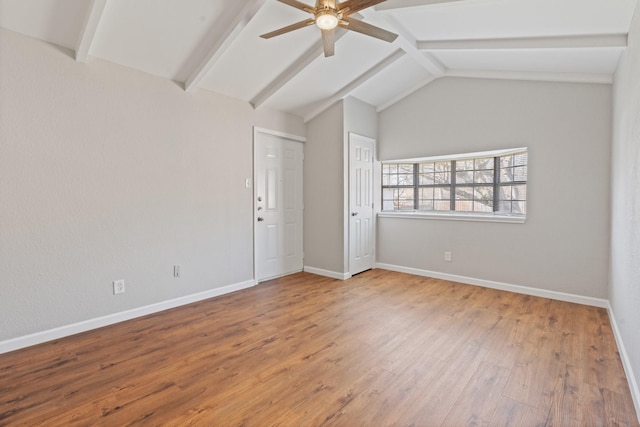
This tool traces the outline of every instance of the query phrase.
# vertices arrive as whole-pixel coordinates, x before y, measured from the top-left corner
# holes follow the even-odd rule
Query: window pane
[[[434,188],[421,188],[420,191],[420,199],[433,199],[434,197]]]
[[[503,168],[508,167],[512,167],[513,165],[513,156],[504,156],[500,157],[500,167]]]
[[[398,172],[400,173],[409,174],[413,174],[413,164],[399,164],[398,167]]]
[[[451,205],[449,200],[435,200],[434,203],[434,210],[439,211],[450,211],[451,209]]]
[[[526,203],[527,202],[523,201],[514,202],[516,201],[512,202],[512,213],[515,214],[522,214],[522,215],[526,214]]]
[[[527,167],[525,166],[518,166],[520,167],[515,167],[513,168],[514,180],[517,181],[526,181],[527,179]]]
[[[456,175],[456,184],[473,183],[473,171],[466,171],[462,172],[457,172]]]
[[[489,170],[475,171],[474,174],[474,182],[477,183],[493,183],[494,173],[493,169]]]
[[[456,161],[456,171],[464,171],[473,170],[474,168],[474,160],[472,159],[470,160],[460,160]]]
[[[509,201],[501,201],[499,204],[498,212],[501,213],[511,213],[511,202]]]
[[[455,210],[458,211],[465,212],[469,212],[473,211],[473,201],[467,200],[456,200],[455,205]]]
[[[493,212],[493,201],[475,201],[474,204],[474,212]]]
[[[404,188],[402,189],[398,189],[398,209],[414,209],[414,192],[413,188]]]
[[[432,200],[421,200],[419,206],[419,210],[428,211],[433,211],[434,209],[434,201]]]
[[[474,198],[476,200],[488,201],[492,203],[493,203],[493,187],[489,186],[483,186],[481,187],[475,187]]]
[[[500,192],[499,196],[500,200],[511,200],[512,198],[512,190],[513,186],[501,186],[500,188]]]
[[[525,214],[526,208],[527,152],[498,157],[484,157],[454,161],[448,160],[420,163],[388,163],[382,165],[383,210],[402,210],[445,211],[458,210],[464,212],[492,213],[497,212],[509,214]],[[496,158],[500,165],[498,186],[494,188]],[[452,173],[456,173],[455,178],[454,194],[451,195]],[[453,195],[455,202],[453,208],[450,203]],[[494,196],[496,197],[498,205],[494,207]],[[500,191],[495,196],[494,191]],[[416,193],[414,185],[418,187]]]
[[[434,172],[435,168],[435,166],[433,162],[428,162],[430,163],[423,163],[419,165],[419,172],[422,173],[430,173]]]
[[[437,184],[450,184],[451,182],[451,177],[450,172],[438,172],[434,174],[434,183]]]
[[[524,185],[519,185],[513,186],[512,195],[512,199],[515,200],[526,200],[527,198],[527,190],[526,185],[522,184]]]
[[[518,154],[515,154],[514,157],[514,166],[519,166],[528,164],[527,163],[527,153],[522,153]]]
[[[480,159],[474,159],[474,169],[479,170],[493,169],[494,167],[494,158],[482,158]]]
[[[458,200],[473,200],[473,187],[456,187],[455,195],[455,199]]]
[[[413,185],[413,178],[414,178],[413,174],[406,174],[402,173],[404,174],[398,174],[397,177],[397,185]]]
[[[513,177],[514,172],[513,167],[508,167],[510,168],[501,168],[500,173],[500,182],[503,183],[509,183],[514,181],[514,175]]]
[[[445,162],[436,162],[434,163],[434,167],[436,172],[447,172],[451,171],[451,162],[447,161],[443,161]]]
[[[439,200],[445,200],[449,201],[450,199],[450,189],[448,188],[441,187],[438,187],[434,188],[434,199]]]
[[[432,173],[421,173],[419,179],[419,185],[433,185],[434,183],[434,174]]]

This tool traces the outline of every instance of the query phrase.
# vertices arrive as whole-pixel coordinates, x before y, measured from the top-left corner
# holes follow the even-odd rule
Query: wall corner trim
[[[304,271],[310,273],[328,277],[340,280],[346,280],[352,277],[350,273],[341,273],[327,270],[308,266],[304,266]]]
[[[211,298],[251,287],[257,283],[252,279],[246,281],[212,289],[205,291],[124,311],[55,328],[3,341],[0,341],[0,354],[58,339],[128,320]]]
[[[627,379],[630,391],[634,404],[639,424],[640,422],[640,389],[633,371],[631,362],[627,352],[612,308],[608,301],[607,306],[608,314],[615,338],[622,363]]]

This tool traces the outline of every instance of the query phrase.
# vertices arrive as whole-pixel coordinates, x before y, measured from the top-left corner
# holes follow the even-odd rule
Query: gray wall
[[[304,187],[304,266],[344,274],[344,228],[343,224],[344,210],[343,131],[344,127],[343,101],[340,101],[307,123],[307,140],[305,144]]]
[[[606,298],[609,248],[609,203],[611,116],[611,87],[606,85],[570,84],[447,78],[436,81],[380,114],[379,139],[379,160],[461,153],[527,146],[529,150],[528,212],[526,224],[517,224],[386,218],[378,219],[378,262],[493,281],[600,298]],[[443,251],[453,251],[453,262],[444,263]]]
[[[640,77],[640,8],[636,8],[628,38],[628,47],[623,54],[615,76],[613,96],[614,102],[613,126],[612,185],[611,269],[609,297],[613,310],[633,371],[637,394],[640,381],[640,186]]]
[[[349,96],[307,123],[307,141],[305,145],[304,184],[304,202],[305,206],[304,225],[304,266],[324,270],[342,276],[349,272],[348,229],[349,225],[348,206],[348,139],[351,132],[376,139],[377,131],[377,114],[374,107]]]
[[[172,82],[95,59],[86,64],[75,63],[69,51],[0,29],[0,286],[0,341],[252,279],[253,263],[252,189],[245,189],[245,179],[252,176],[252,125],[304,136],[305,126],[301,119],[272,111],[254,111],[249,104],[203,91],[189,94]],[[126,279],[126,294],[112,296],[112,280]],[[182,279],[172,278],[172,264],[182,264]]]

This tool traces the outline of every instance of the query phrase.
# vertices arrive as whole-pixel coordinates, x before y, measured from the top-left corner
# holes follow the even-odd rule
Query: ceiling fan
[[[364,9],[386,1],[387,0],[347,0],[343,2],[336,0],[316,0],[315,8],[297,0],[277,0],[283,3],[313,15],[313,17],[268,33],[259,36],[267,39],[315,24],[321,29],[325,57],[329,57],[335,54],[335,29],[338,27],[357,32],[389,42],[393,42],[398,35],[378,27],[350,17],[350,15]]]

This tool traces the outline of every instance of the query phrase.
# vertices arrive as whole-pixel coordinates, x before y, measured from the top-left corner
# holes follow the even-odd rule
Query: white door
[[[303,144],[291,138],[256,130],[254,141],[254,161],[255,185],[254,189],[255,253],[255,276],[258,282],[303,270],[303,223],[303,195],[302,191],[303,167]]]
[[[350,267],[349,271],[351,276],[374,267],[374,232],[373,209],[373,164],[375,143],[372,139],[351,133],[349,137],[349,205],[350,209],[349,234]]]

